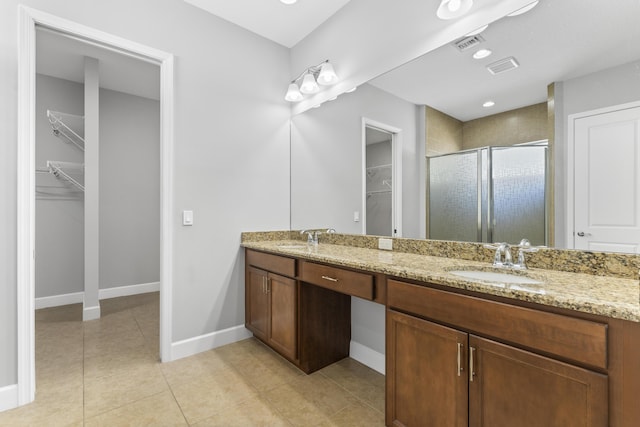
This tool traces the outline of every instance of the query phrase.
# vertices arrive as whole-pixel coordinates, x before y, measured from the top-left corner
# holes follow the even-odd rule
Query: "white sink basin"
[[[473,280],[478,280],[488,282],[512,284],[542,284],[542,282],[523,276],[512,274],[489,271],[467,270],[457,270],[448,272],[451,274]]]

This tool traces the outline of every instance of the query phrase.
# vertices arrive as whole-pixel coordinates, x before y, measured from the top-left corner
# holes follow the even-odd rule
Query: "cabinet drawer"
[[[308,262],[302,261],[300,265],[300,280],[309,283],[340,292],[370,300],[373,300],[374,293],[373,288],[373,276],[369,274],[351,271],[339,268]]]
[[[246,263],[255,267],[261,268],[282,275],[292,277],[296,277],[296,259],[270,254],[247,249],[246,252]]]
[[[390,307],[447,324],[451,324],[461,329],[520,345],[527,348],[558,356],[590,366],[603,369],[607,369],[607,325],[595,322],[502,303],[406,283],[394,280],[387,280],[387,300]]]

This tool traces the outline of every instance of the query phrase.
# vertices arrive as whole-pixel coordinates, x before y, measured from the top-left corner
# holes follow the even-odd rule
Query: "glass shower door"
[[[489,212],[490,235],[488,241],[499,242],[517,243],[523,238],[529,239],[532,245],[545,245],[547,240],[546,231],[546,178],[547,146],[532,145],[529,146],[491,147],[489,157],[491,174],[490,187],[490,200],[492,201]]]
[[[477,241],[481,239],[479,224],[480,220],[479,193],[479,152],[473,151],[428,158],[429,218],[429,238],[438,240]]]

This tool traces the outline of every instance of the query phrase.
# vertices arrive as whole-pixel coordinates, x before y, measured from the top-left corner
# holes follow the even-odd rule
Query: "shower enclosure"
[[[429,239],[481,242],[500,242],[517,243],[523,238],[529,239],[532,245],[547,245],[547,177],[548,149],[545,141],[530,144],[504,147],[487,147],[427,158],[428,220]]]

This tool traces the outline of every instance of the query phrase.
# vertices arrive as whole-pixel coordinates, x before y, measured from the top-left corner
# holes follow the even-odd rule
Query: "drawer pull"
[[[327,276],[323,276],[325,275],[321,276],[323,280],[324,279],[332,282],[338,282],[338,279]]]
[[[460,377],[463,370],[462,361],[462,348],[463,344],[461,343],[457,343],[457,375]]]

